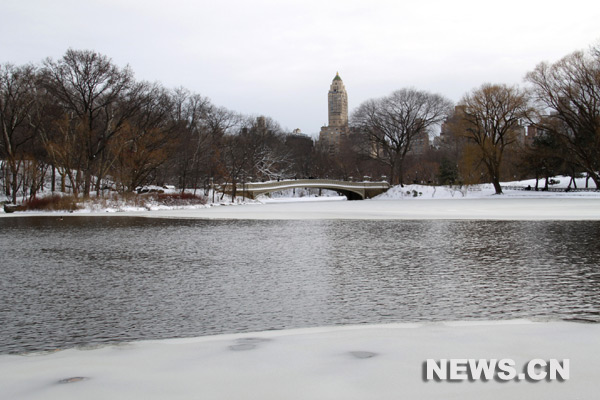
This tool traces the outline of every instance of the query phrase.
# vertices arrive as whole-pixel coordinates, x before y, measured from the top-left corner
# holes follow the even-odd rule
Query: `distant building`
[[[285,143],[288,144],[292,147],[298,147],[312,149],[313,145],[313,139],[309,136],[303,133],[302,133],[300,129],[294,129],[292,133],[286,135]]]
[[[530,131],[526,128],[528,128],[524,123],[524,121],[520,120],[518,122],[518,126],[514,128],[515,141],[522,147],[527,145],[529,141],[529,135]]]
[[[446,147],[459,141],[466,142],[466,134],[461,124],[465,114],[465,105],[456,105],[453,114],[448,116],[442,124],[439,139],[437,141],[440,147]]]
[[[302,133],[301,129],[297,128],[293,130],[291,134],[288,135],[294,136],[305,137],[309,137],[309,136],[303,133]]]
[[[349,133],[348,120],[348,99],[346,90],[343,81],[337,72],[329,88],[328,97],[328,126],[322,126],[319,136],[319,145],[328,150],[329,153],[334,154],[339,151],[343,139]]]
[[[407,154],[414,155],[422,155],[426,153],[430,148],[430,143],[429,134],[426,130],[422,130],[411,138],[411,142]]]
[[[524,141],[525,146],[530,147],[534,145],[534,142],[536,138],[545,137],[548,133],[548,132],[541,128],[537,127],[533,125],[528,125],[527,128],[525,136]]]

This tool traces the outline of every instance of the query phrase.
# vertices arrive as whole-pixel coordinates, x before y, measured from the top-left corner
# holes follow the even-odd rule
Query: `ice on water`
[[[405,324],[313,328],[168,340],[136,342],[86,350],[74,349],[42,354],[0,356],[0,399],[11,399],[308,399],[491,399],[522,398],[566,399],[571,398],[592,399],[600,388],[597,377],[597,355],[600,349],[600,325],[563,322],[495,321],[481,323],[451,323]],[[513,381],[505,383],[480,381],[459,383],[424,381],[423,364],[427,358],[510,358],[522,363],[535,358],[570,359],[571,378],[564,382],[541,382]]]

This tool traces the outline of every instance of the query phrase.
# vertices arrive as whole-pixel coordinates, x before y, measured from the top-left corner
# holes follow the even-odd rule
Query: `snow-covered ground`
[[[82,210],[75,211],[73,215],[105,215],[110,212],[123,216],[129,215],[164,218],[248,219],[445,219],[534,220],[538,219],[555,220],[600,220],[600,191],[551,192],[530,190],[516,190],[517,187],[535,186],[535,180],[523,181],[502,183],[505,188],[503,195],[495,195],[492,184],[484,184],[465,187],[412,185],[396,186],[373,199],[362,201],[346,201],[345,197],[336,196],[334,192],[326,191],[322,197],[315,197],[315,192],[298,190],[294,193],[290,190],[253,200],[238,197],[234,203],[226,197],[222,201],[217,195],[215,203],[206,205],[172,206],[147,204],[139,206],[117,201],[102,204],[90,203]],[[553,188],[567,187],[570,178],[557,177]],[[35,212],[9,214],[10,216],[53,215],[52,213]],[[578,179],[577,188],[585,188],[585,179]],[[8,216],[0,211],[0,217]]]
[[[133,212],[117,213],[123,216],[139,216],[159,218],[240,219],[259,219],[263,220],[274,219],[284,220],[301,219],[366,219],[379,220],[402,219],[408,220],[427,219],[466,219],[497,220],[600,220],[600,197],[582,198],[561,198],[554,196],[546,198],[512,198],[508,196],[502,197],[451,199],[434,199],[413,201],[391,200],[339,201],[312,202],[308,201],[281,202],[266,204],[248,204],[233,206],[218,206],[198,209]],[[86,215],[105,215],[100,212]],[[37,213],[36,215],[53,215],[51,214]],[[20,213],[25,216],[30,213]]]
[[[410,200],[423,199],[478,198],[487,198],[495,196],[495,191],[492,184],[478,184],[480,185],[462,186],[435,186],[415,185],[395,186],[391,188],[385,193],[377,197],[377,199],[397,199]],[[539,182],[539,191],[535,191],[535,179],[521,181],[505,182],[501,184],[504,193],[501,197],[509,198],[600,198],[600,192],[592,191],[577,191],[571,186],[572,191],[567,192],[541,191],[544,186],[543,181]],[[549,186],[550,189],[566,189],[569,185],[570,177],[559,176],[552,179],[555,183]],[[585,189],[585,178],[580,178],[576,180],[578,189]],[[595,189],[594,183],[590,179],[589,184],[589,189]],[[517,188],[527,188],[528,186],[532,190],[517,190]]]
[[[346,198],[330,198],[326,201],[301,201],[297,200],[281,201],[267,204],[251,203],[236,205],[193,206],[182,208],[169,208],[153,210],[124,208],[119,210],[111,209],[93,211],[88,209],[75,212],[71,215],[102,216],[110,215],[158,218],[209,219],[258,219],[262,220],[277,219],[281,220],[316,219],[361,219],[384,220],[400,219],[409,220],[443,219],[482,220],[600,220],[600,196],[585,196],[579,197],[550,195],[542,197],[513,197],[509,195],[474,198],[444,198],[399,200],[377,199],[361,201],[342,201]],[[52,216],[57,214],[50,212],[20,212],[11,214],[0,213],[0,217]]]
[[[525,321],[404,324],[303,329],[131,343],[90,349],[71,349],[48,354],[0,355],[0,398],[5,399],[248,399],[322,399],[543,399],[595,399],[600,388],[597,376],[600,345],[600,325],[559,322],[534,323]],[[427,359],[513,359],[518,372],[532,359],[569,361],[569,379],[563,381],[491,380],[465,380],[457,382],[425,380],[424,365]]]

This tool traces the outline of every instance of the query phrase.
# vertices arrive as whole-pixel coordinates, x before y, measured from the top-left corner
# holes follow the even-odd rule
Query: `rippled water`
[[[0,218],[0,354],[123,341],[327,325],[419,321],[528,318],[579,320],[600,322],[600,222],[426,221],[215,221],[73,216],[63,218]]]

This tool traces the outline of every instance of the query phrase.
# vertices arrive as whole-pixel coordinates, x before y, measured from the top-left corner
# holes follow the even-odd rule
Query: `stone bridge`
[[[241,196],[253,199],[260,195],[288,189],[301,188],[312,188],[327,189],[335,191],[345,196],[350,200],[359,200],[371,198],[388,190],[390,186],[387,182],[354,182],[333,180],[321,179],[299,179],[295,180],[286,180],[255,183],[238,183],[236,186],[236,196]],[[232,190],[232,185],[228,184],[221,188],[226,194],[231,194]]]

